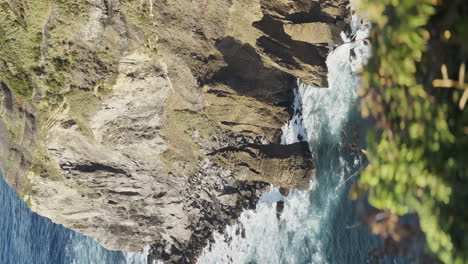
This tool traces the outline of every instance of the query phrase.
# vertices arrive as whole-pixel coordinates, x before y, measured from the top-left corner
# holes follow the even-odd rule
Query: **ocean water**
[[[53,223],[49,220],[30,211],[28,207],[17,195],[16,191],[9,186],[4,180],[0,175],[0,264],[128,264],[146,264],[147,252],[139,253],[126,253],[119,251],[111,251],[107,250],[101,246],[93,239],[59,225]]]
[[[247,211],[242,214],[237,224],[228,227],[225,233],[215,234],[215,241],[206,247],[198,262],[200,264],[234,263],[265,264],[273,263],[296,264],[326,264],[368,263],[369,259],[369,251],[377,247],[382,247],[381,240],[375,236],[365,227],[360,227],[361,218],[357,213],[357,206],[355,202],[348,199],[348,192],[351,185],[356,179],[356,172],[366,164],[365,158],[348,147],[349,139],[354,137],[363,144],[363,135],[355,134],[366,126],[360,118],[357,106],[358,96],[356,90],[359,80],[355,72],[362,66],[370,52],[363,39],[367,36],[369,28],[356,22],[352,28],[358,39],[353,43],[344,37],[346,43],[333,50],[327,58],[329,88],[316,88],[298,82],[298,87],[295,92],[294,108],[296,113],[290,122],[284,126],[282,142],[286,144],[296,142],[300,139],[308,141],[312,152],[316,160],[316,177],[311,182],[310,190],[304,191],[294,191],[284,198],[275,187],[263,195],[255,210]],[[285,202],[284,209],[278,221],[276,213],[276,202],[280,200]],[[407,263],[402,259],[387,257],[380,263]]]
[[[358,18],[353,17],[352,29],[358,40],[354,42],[344,38],[347,43],[335,49],[327,58],[329,88],[317,88],[305,85],[298,81],[298,87],[295,91],[295,116],[283,129],[283,143],[293,143],[300,139],[309,141],[310,148],[317,163],[316,176],[311,182],[309,191],[293,191],[286,197],[282,196],[277,188],[273,187],[263,195],[255,210],[244,211],[237,224],[228,227],[224,233],[215,234],[214,241],[207,246],[197,262],[201,264],[222,264],[226,263],[245,264],[355,264],[367,263],[369,259],[368,253],[371,249],[382,246],[381,240],[364,227],[359,227],[360,217],[357,213],[356,204],[347,197],[350,186],[356,179],[356,172],[366,164],[365,158],[354,152],[344,142],[355,136],[355,132],[365,126],[359,116],[357,106],[358,97],[356,90],[359,80],[355,73],[369,55],[368,48],[361,39],[367,36],[369,28],[362,28]],[[16,193],[0,176],[0,264],[20,264],[24,263],[45,264],[125,264],[142,264],[147,262],[148,247],[143,253],[126,253],[118,251],[108,251],[92,239],[53,223],[49,220],[31,212],[25,203],[18,198]],[[276,204],[279,200],[285,203],[284,210],[278,220],[276,212]],[[402,259],[386,257],[382,263],[407,263]],[[350,60],[351,48],[354,54]]]

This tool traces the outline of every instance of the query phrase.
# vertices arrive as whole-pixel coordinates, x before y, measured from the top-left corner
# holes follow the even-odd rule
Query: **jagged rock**
[[[284,208],[284,201],[277,201],[276,204],[276,212],[277,220],[280,221],[282,212],[283,212]]]
[[[239,95],[235,91],[224,85],[219,85],[215,87],[205,87],[207,92],[204,94],[205,110],[208,117],[219,122],[222,127],[230,130],[236,133],[249,136],[260,136],[266,139],[270,142],[277,142],[281,134],[281,126],[289,117],[288,113],[284,111],[284,107],[275,106],[259,101],[254,98]]]
[[[346,17],[350,15],[345,8],[347,1],[333,0],[301,0],[297,1],[285,0],[260,0],[263,17],[253,23],[253,26],[260,30],[263,34],[257,38],[256,46],[262,56],[266,62],[283,71],[291,74],[299,78],[306,83],[319,87],[328,87],[327,83],[325,59],[328,53],[328,49],[323,44],[317,44],[316,40],[329,40],[329,37],[323,39],[316,37],[313,39],[306,38],[307,33],[305,29],[293,34],[285,32],[285,26],[293,28],[299,28],[298,24],[304,24],[313,23],[324,29],[333,28],[333,34],[327,34],[335,40],[332,42],[341,43],[341,41],[335,37],[336,29],[344,30]],[[328,32],[328,30],[320,30],[323,32]]]
[[[285,20],[288,20],[294,23],[302,23],[319,21],[326,22],[331,22],[342,19],[346,14],[345,6],[350,2],[345,0],[297,0],[293,1],[289,0],[261,0],[261,4],[265,14],[271,15],[271,16]]]
[[[319,0],[315,1],[271,0],[130,1],[116,0],[62,1],[22,1],[10,0],[0,5],[2,37],[0,41],[0,166],[6,179],[31,205],[31,209],[55,222],[93,237],[107,248],[134,251],[140,250],[145,244],[153,244],[152,256],[173,263],[193,263],[215,230],[221,232],[225,226],[236,219],[244,209],[254,207],[267,182],[290,188],[306,188],[315,167],[305,143],[285,146],[278,145],[282,125],[289,119],[296,77],[316,86],[326,87],[326,59],[328,49],[314,42],[307,42],[295,35],[287,35],[285,24],[325,23],[328,28],[342,28],[347,14],[344,1]],[[248,164],[240,168],[234,164]]]
[[[272,144],[265,145],[247,144],[228,147],[219,150],[209,155],[214,155],[223,166],[234,171],[239,179],[245,180],[267,182],[285,188],[308,189],[310,181],[314,175],[314,169],[315,167],[309,147],[307,142],[299,142],[290,145]]]

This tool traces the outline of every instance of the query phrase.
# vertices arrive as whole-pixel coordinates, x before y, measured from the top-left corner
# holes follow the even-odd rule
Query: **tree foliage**
[[[362,173],[360,181],[368,187],[370,203],[378,208],[385,209],[401,215],[414,212],[418,214],[421,226],[426,235],[428,249],[446,263],[468,263],[468,211],[464,208],[468,198],[468,107],[463,106],[464,94],[468,96],[468,85],[464,79],[464,63],[468,56],[468,35],[467,2],[462,0],[439,2],[432,0],[369,0],[359,2],[359,12],[374,25],[370,39],[373,46],[373,55],[362,74],[363,85],[360,90],[363,96],[362,111],[364,116],[372,115],[379,129],[369,134],[367,150],[370,166]]]

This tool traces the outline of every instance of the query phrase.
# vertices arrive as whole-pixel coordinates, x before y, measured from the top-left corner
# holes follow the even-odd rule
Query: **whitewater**
[[[307,139],[316,162],[316,176],[311,182],[309,191],[293,191],[286,197],[281,195],[278,188],[272,186],[270,191],[262,195],[256,209],[244,212],[236,224],[228,227],[225,232],[216,234],[214,242],[206,247],[198,263],[203,264],[234,263],[276,263],[299,264],[312,263],[316,264],[335,263],[367,263],[369,259],[369,250],[382,246],[379,238],[371,234],[367,228],[360,227],[361,217],[357,212],[355,202],[348,199],[348,191],[355,179],[356,172],[365,166],[365,156],[349,147],[352,142],[364,149],[365,123],[360,118],[356,88],[359,84],[359,78],[356,73],[362,66],[370,55],[370,48],[365,38],[369,35],[369,26],[362,23],[359,17],[354,14],[351,27],[354,40],[343,35],[344,44],[332,50],[327,58],[329,88],[312,87],[298,81],[298,87],[295,91],[294,115],[291,121],[283,127],[282,144],[288,144]],[[284,210],[278,220],[276,204],[279,200],[284,202]],[[382,263],[404,263],[404,260],[386,257]]]
[[[348,199],[349,188],[355,181],[355,173],[365,165],[365,157],[349,148],[350,141],[357,139],[359,147],[364,147],[365,125],[359,116],[357,88],[359,79],[356,73],[369,55],[369,48],[365,41],[369,28],[361,24],[358,16],[353,16],[351,27],[355,40],[343,36],[345,43],[331,51],[327,59],[329,88],[310,87],[299,80],[295,92],[294,115],[290,122],[283,127],[282,144],[288,144],[303,140],[308,141],[316,163],[316,176],[311,182],[309,190],[305,191],[294,190],[285,197],[274,187],[263,195],[255,210],[245,211],[236,224],[227,227],[226,232],[214,234],[214,241],[207,246],[198,260],[199,264],[246,263],[273,264],[285,263],[289,264],[364,263],[368,262],[368,253],[372,248],[381,247],[381,240],[364,227],[355,227],[362,220],[356,211],[356,203]],[[56,224],[30,211],[26,204],[18,198],[17,194],[0,176],[0,237],[7,238],[0,240],[0,263],[21,263],[124,264],[147,264],[148,248],[142,253],[129,253],[107,250],[90,238]],[[284,202],[284,209],[278,220],[276,206],[278,201]],[[387,257],[383,263],[404,263],[403,260]]]

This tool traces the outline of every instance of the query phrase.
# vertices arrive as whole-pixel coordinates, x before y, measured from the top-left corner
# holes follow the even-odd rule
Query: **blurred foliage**
[[[370,165],[362,174],[360,181],[368,187],[370,203],[380,209],[389,210],[400,215],[416,212],[419,216],[421,226],[426,235],[428,249],[445,263],[468,263],[468,211],[465,207],[468,200],[468,107],[461,106],[462,96],[468,87],[464,80],[464,63],[468,57],[468,1],[462,0],[443,1],[427,0],[370,0],[359,2],[358,12],[373,24],[370,40],[374,53],[362,75],[362,115],[373,117],[379,129],[370,133],[368,140],[367,152]],[[441,79],[450,84],[442,88],[433,86],[434,79]]]

